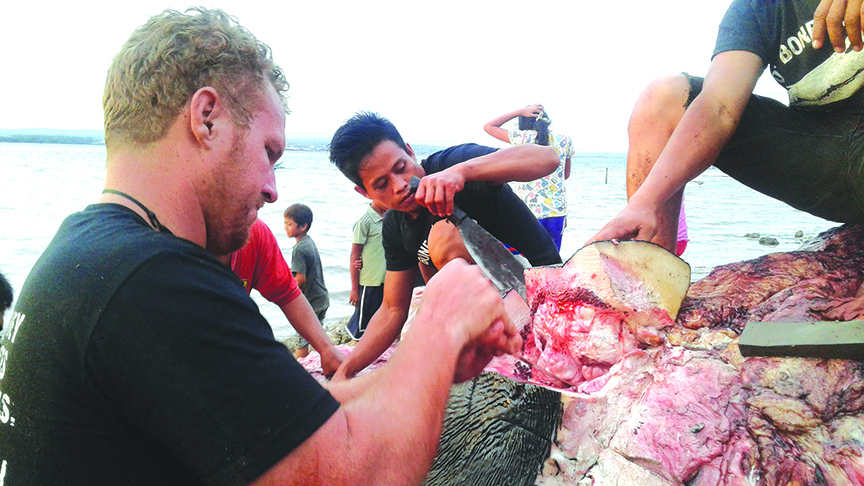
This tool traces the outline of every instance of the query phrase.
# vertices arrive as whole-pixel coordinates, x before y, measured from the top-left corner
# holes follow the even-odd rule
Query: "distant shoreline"
[[[93,145],[104,145],[104,140],[101,138],[70,135],[0,135],[0,142],[13,143],[35,143],[58,144]]]
[[[49,144],[88,145],[104,145],[104,137],[101,131],[87,130],[10,130],[0,129],[0,143],[26,143]],[[291,151],[322,152],[328,152],[330,140],[323,138],[301,137],[287,137],[286,142],[286,149]],[[411,144],[417,157],[424,157],[447,147],[429,144]],[[577,154],[577,156],[599,158],[619,158],[621,153],[587,152]]]
[[[75,135],[64,135],[54,134],[50,135],[36,134],[13,134],[11,135],[0,135],[0,142],[5,143],[21,143],[54,144],[89,145],[104,145],[104,138],[98,137]],[[324,141],[318,143],[305,140],[291,141],[289,140],[287,144],[287,150],[298,151],[327,151],[326,144]]]
[[[104,137],[81,134],[47,133],[4,133],[0,132],[0,143],[28,143],[51,144],[94,145],[104,145]],[[330,140],[318,138],[288,138],[286,142],[286,149],[293,151],[318,151],[327,152]],[[418,144],[413,146],[418,154],[427,154],[443,149],[442,147],[431,145]]]

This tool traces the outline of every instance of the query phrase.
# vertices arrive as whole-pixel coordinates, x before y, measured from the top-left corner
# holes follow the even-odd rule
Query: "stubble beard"
[[[211,227],[208,226],[207,233],[207,250],[214,255],[227,255],[242,248],[248,240],[250,235],[251,223],[242,227],[234,226],[234,230],[228,233],[216,231],[211,231]]]
[[[245,142],[244,138],[239,134],[235,134],[235,138],[232,142],[232,149],[225,161],[214,174],[206,190],[208,200],[211,204],[204,209],[205,224],[207,240],[206,249],[213,255],[227,255],[242,248],[249,239],[251,227],[255,220],[256,216],[249,216],[250,209],[247,205],[237,209],[237,202],[229,188],[237,183],[233,177],[243,171],[243,162],[241,156]],[[257,205],[255,213],[257,215]]]

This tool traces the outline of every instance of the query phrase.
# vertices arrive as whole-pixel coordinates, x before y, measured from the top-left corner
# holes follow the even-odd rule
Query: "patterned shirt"
[[[550,133],[550,143],[558,154],[560,162],[558,168],[550,174],[542,178],[527,182],[511,182],[510,185],[514,192],[522,199],[537,218],[541,219],[566,216],[566,199],[564,169],[567,159],[573,156],[572,142],[568,136]],[[537,136],[536,130],[509,130],[509,138],[512,145],[517,145],[527,143],[534,143]]]

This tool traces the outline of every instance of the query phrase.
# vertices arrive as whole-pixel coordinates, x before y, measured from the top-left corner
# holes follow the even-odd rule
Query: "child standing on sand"
[[[329,305],[329,295],[324,282],[323,271],[317,247],[312,239],[308,235],[313,219],[313,214],[310,208],[303,204],[293,204],[286,209],[283,215],[285,230],[288,237],[294,238],[296,242],[292,251],[291,269],[297,283],[306,298],[312,307],[322,325]],[[296,358],[308,355],[308,343],[301,336],[300,345],[295,353]]]
[[[386,265],[382,240],[383,218],[386,208],[376,201],[372,201],[365,212],[353,227],[353,236],[349,272],[350,270],[352,287],[349,299],[349,303],[355,306],[355,311],[345,328],[352,339],[359,340],[365,331],[368,322],[378,309],[383,301],[383,289],[386,272]]]

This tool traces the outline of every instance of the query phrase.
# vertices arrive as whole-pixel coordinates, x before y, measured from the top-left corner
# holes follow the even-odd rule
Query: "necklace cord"
[[[141,208],[145,212],[148,217],[150,225],[159,232],[170,234],[173,234],[168,228],[161,224],[154,212],[153,212],[142,203],[133,197],[120,191],[111,189],[106,189],[101,192],[104,194],[113,194],[127,199]]]

